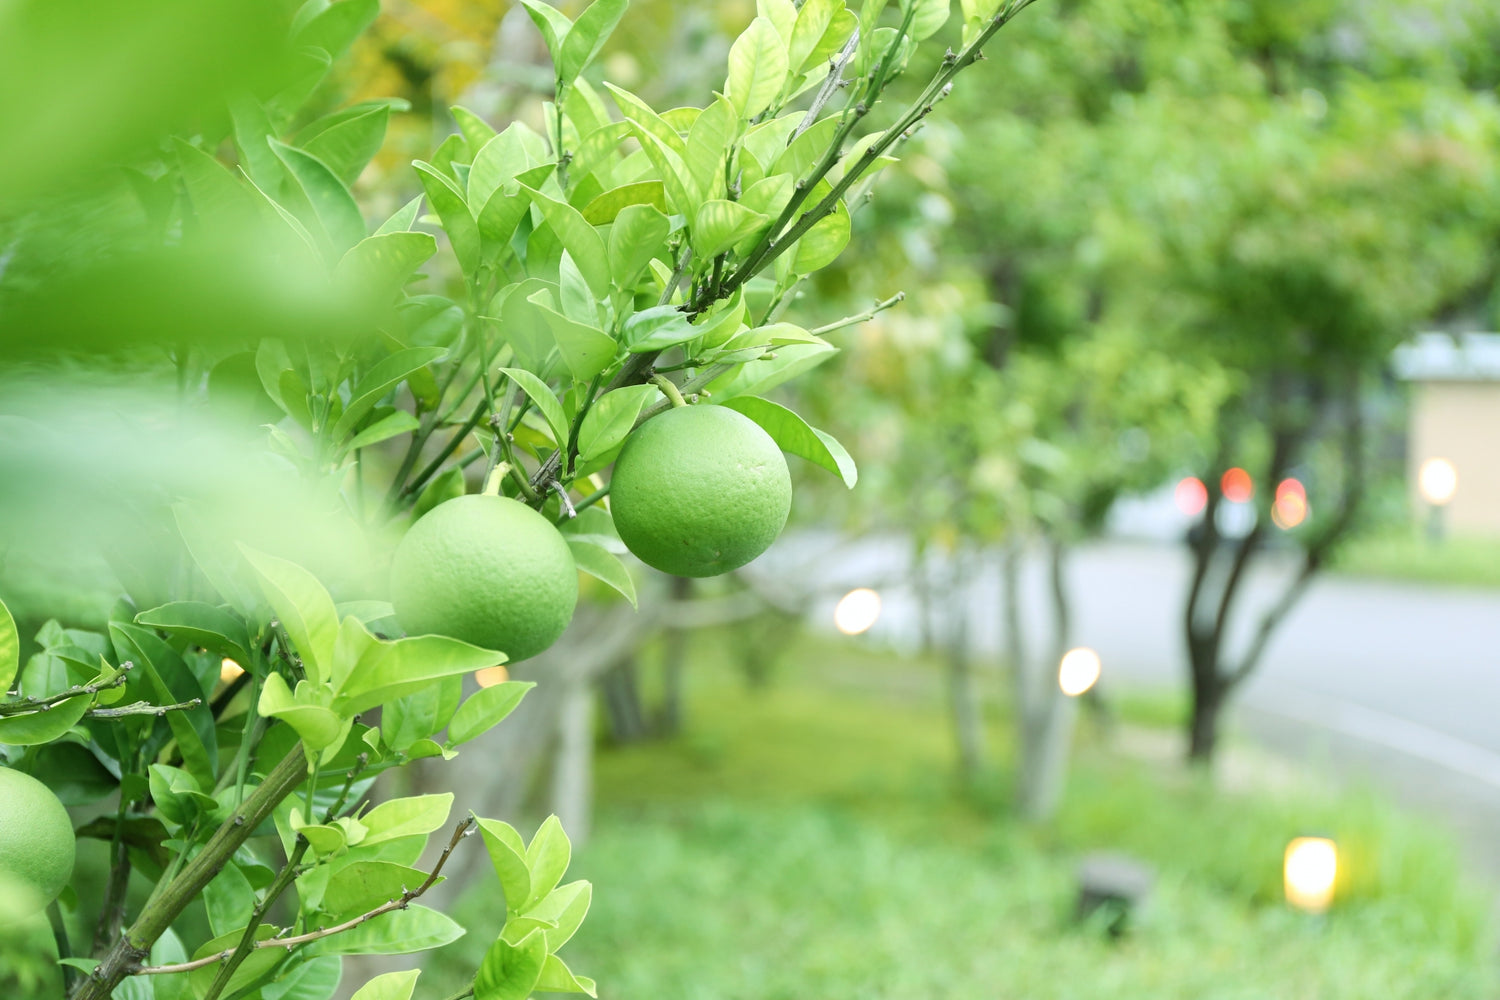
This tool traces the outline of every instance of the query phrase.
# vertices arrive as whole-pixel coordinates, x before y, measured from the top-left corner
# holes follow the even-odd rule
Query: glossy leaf
[[[351,187],[383,144],[391,108],[387,105],[381,105],[356,116],[339,122],[321,131],[300,146],[326,165],[343,184]]]
[[[526,1000],[537,987],[547,956],[546,942],[542,932],[534,931],[514,946],[500,938],[488,949],[477,973],[474,985],[474,1000]]]
[[[413,373],[442,358],[447,354],[447,349],[439,347],[415,347],[400,350],[382,360],[372,367],[352,390],[350,401],[332,430],[333,439],[341,440],[352,433],[369,411]]]
[[[739,396],[726,401],[724,405],[749,417],[764,429],[783,451],[803,458],[839,476],[846,486],[851,489],[857,484],[857,472],[855,463],[846,450],[831,436],[812,427],[793,411],[772,401],[754,396]]]
[[[659,395],[659,390],[650,384],[620,387],[598,398],[585,416],[581,424],[578,439],[579,456],[582,461],[591,461],[607,455],[618,449],[633,428],[642,409]]]
[[[478,824],[493,866],[500,880],[502,892],[508,912],[512,914],[520,912],[531,898],[532,882],[524,845],[518,832],[508,824],[501,821],[479,818]]]
[[[431,164],[419,161],[414,164],[429,201],[438,215],[448,236],[455,255],[465,275],[472,277],[478,269],[481,248],[479,225],[456,183]]]
[[[316,685],[332,675],[333,652],[339,626],[332,598],[312,574],[294,563],[243,546],[239,548],[258,576],[263,592],[299,656],[310,680]]]
[[[608,585],[627,599],[633,607],[637,607],[637,595],[633,581],[628,570],[622,561],[602,547],[585,541],[569,539],[568,543],[578,569]]]
[[[589,380],[607,368],[614,359],[617,345],[614,340],[600,330],[568,318],[541,301],[546,293],[537,293],[530,300],[545,319],[550,328],[566,367],[576,380]],[[559,443],[566,441],[565,436]]]
[[[513,123],[482,146],[476,154],[471,164],[467,182],[467,199],[470,206],[483,206],[495,192],[508,182],[515,179],[532,165],[520,130],[526,127],[520,123]]]
[[[373,305],[388,303],[398,295],[420,266],[435,254],[437,247],[435,239],[427,233],[400,231],[376,234],[361,241],[344,254],[335,268],[335,277],[338,284],[350,294]]]
[[[540,991],[567,993],[584,993],[591,997],[597,996],[596,984],[591,978],[576,976],[556,954],[548,954],[542,972],[535,988]]]
[[[587,222],[578,210],[565,202],[557,201],[533,189],[523,187],[569,253],[595,295],[602,299],[607,295],[610,287],[608,259],[604,241],[595,228]]]
[[[737,202],[720,199],[703,202],[695,217],[692,234],[694,251],[699,258],[710,259],[727,251],[747,236],[752,235],[771,223],[769,218]]]
[[[789,67],[786,44],[768,19],[757,16],[731,47],[725,93],[743,119],[750,119],[761,113],[776,99],[785,81]]]
[[[554,443],[560,447],[568,443],[569,423],[560,403],[550,388],[539,378],[531,372],[515,368],[503,368],[499,371],[515,382],[532,401],[542,415],[554,439]]]
[[[502,683],[482,688],[463,702],[448,724],[448,745],[454,746],[460,745],[481,735],[500,722],[514,710],[528,691],[535,687],[534,682],[507,681]]]
[[[366,225],[358,206],[348,189],[329,167],[309,152],[270,139],[271,146],[299,186],[312,210],[314,218],[328,238],[334,259],[366,237]]]
[[[406,908],[387,912],[347,931],[314,942],[307,950],[309,954],[332,955],[378,954],[383,955],[407,954],[438,948],[455,941],[466,932],[463,927],[441,912],[413,903]]]
[[[551,815],[541,825],[527,848],[526,859],[531,876],[531,892],[527,904],[528,909],[553,890],[560,881],[571,860],[571,844],[557,816]]]
[[[570,940],[584,921],[592,901],[592,885],[587,881],[580,880],[557,887],[528,912],[528,916],[551,922],[554,926],[546,931],[549,950],[555,952]]]
[[[396,410],[367,427],[354,437],[349,443],[349,449],[353,450],[371,446],[385,440],[416,430],[421,425],[416,417],[406,410]]]
[[[454,799],[454,793],[440,793],[406,797],[390,800],[375,807],[360,818],[368,832],[361,845],[369,846],[406,836],[430,833],[444,825],[450,813]]]
[[[351,1000],[410,1000],[417,980],[420,974],[420,968],[382,974],[370,980],[352,995]]]
[[[572,28],[572,21],[545,0],[521,0],[522,5],[543,35],[547,48],[555,63],[560,59],[561,45]]]
[[[556,71],[558,79],[570,84],[599,53],[627,8],[629,0],[595,0],[581,14],[563,39],[557,61]]]
[[[244,622],[223,608],[199,602],[174,602],[141,613],[136,616],[136,622],[182,637],[221,656],[228,657],[243,665],[250,663],[249,638]]]
[[[497,133],[495,129],[474,112],[461,106],[454,106],[449,109],[457,124],[471,155],[471,164],[473,158]]]
[[[375,236],[385,235],[389,233],[410,231],[415,224],[418,217],[423,199],[423,195],[418,195],[399,209],[376,230]]]
[[[621,209],[615,218],[608,239],[608,260],[612,281],[618,289],[631,289],[650,262],[662,248],[671,230],[671,224],[664,211],[664,203],[660,206],[653,204],[640,204],[627,206]]]
[[[19,638],[13,617],[4,603],[0,600],[0,695],[10,689],[19,668]]]
[[[356,714],[417,690],[436,679],[470,672],[506,661],[503,652],[482,649],[448,637],[425,635],[390,641],[375,641],[360,659],[339,689],[333,706],[344,715]]]
[[[399,897],[407,890],[414,890],[426,880],[428,874],[418,869],[383,861],[354,861],[331,873],[323,893],[322,908],[336,919],[358,915]],[[369,840],[368,836],[360,845],[365,846]]]

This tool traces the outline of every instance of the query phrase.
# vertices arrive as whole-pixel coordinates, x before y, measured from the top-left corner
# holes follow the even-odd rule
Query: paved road
[[[1430,808],[1452,822],[1485,865],[1500,875],[1500,593],[1327,576],[1316,582],[1276,636],[1259,671],[1242,690],[1233,717],[1242,729],[1279,750],[1372,780],[1419,807]],[[1076,621],[1075,640],[1100,652],[1109,684],[1159,686],[1184,684],[1180,615],[1190,567],[1181,547],[1109,542],[1078,551],[1070,567]],[[800,562],[819,550],[831,594],[845,586],[877,586],[886,602],[874,634],[896,643],[915,643],[921,634],[917,603],[909,581],[910,554],[901,539],[871,539],[852,545],[821,537],[802,537],[786,557]],[[998,560],[991,559],[970,581],[967,597],[974,613],[974,640],[982,651],[999,651],[1002,637]],[[1246,606],[1263,608],[1278,596],[1289,566],[1264,567],[1247,581]],[[1033,561],[1026,568],[1022,595],[1028,621],[1045,623],[1047,606],[1041,565]],[[1233,625],[1242,637],[1255,623],[1247,614]],[[824,622],[831,618],[831,598],[816,613]]]

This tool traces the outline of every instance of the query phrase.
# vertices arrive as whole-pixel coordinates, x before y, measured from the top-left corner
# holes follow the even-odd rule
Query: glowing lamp
[[[876,591],[866,588],[858,588],[847,593],[837,604],[834,614],[835,627],[844,635],[857,635],[868,631],[879,619],[881,612],[881,597]]]
[[[1284,865],[1284,893],[1289,906],[1311,913],[1322,913],[1327,911],[1333,900],[1338,869],[1337,848],[1333,840],[1321,837],[1298,837],[1289,842],[1285,852]]]
[[[1174,500],[1179,510],[1186,516],[1195,516],[1203,511],[1207,503],[1208,495],[1207,488],[1201,479],[1189,476],[1183,479],[1177,484],[1174,490]]]
[[[241,665],[229,658],[225,658],[221,660],[220,679],[221,683],[228,684],[233,682],[245,672]]]
[[[1061,691],[1069,697],[1077,697],[1091,689],[1099,680],[1102,670],[1101,660],[1094,650],[1084,647],[1069,650],[1060,661],[1058,678]]]
[[[1444,458],[1430,458],[1423,463],[1419,470],[1418,483],[1422,497],[1427,503],[1436,507],[1445,506],[1451,502],[1456,492],[1457,482],[1457,472],[1452,462]]]
[[[474,672],[474,678],[481,688],[488,688],[506,682],[509,678],[508,669],[503,665],[497,665],[480,669]]]
[[[1234,467],[1226,471],[1221,478],[1220,487],[1222,495],[1232,503],[1246,503],[1250,501],[1254,492],[1253,481],[1249,473],[1244,468]]]

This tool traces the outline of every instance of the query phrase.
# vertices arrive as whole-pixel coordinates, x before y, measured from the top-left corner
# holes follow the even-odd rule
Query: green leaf
[[[407,908],[390,911],[349,930],[320,940],[308,946],[308,953],[318,955],[383,954],[407,954],[441,947],[463,937],[465,929],[443,913],[417,904],[411,904]]]
[[[633,607],[637,607],[637,596],[633,581],[627,569],[621,560],[600,546],[582,540],[568,539],[568,543],[578,569],[608,585],[627,599]]]
[[[368,832],[361,844],[367,846],[407,836],[430,833],[444,825],[450,813],[454,799],[454,793],[439,793],[392,799],[375,807],[360,818]]]
[[[570,940],[581,925],[590,907],[592,898],[592,886],[588,881],[580,880],[556,888],[528,912],[528,916],[555,924],[546,931],[549,951],[556,952]]]
[[[616,187],[602,193],[589,202],[582,211],[585,221],[597,227],[614,223],[623,210],[631,206],[651,206],[664,213],[667,208],[664,185],[660,180],[649,180]],[[611,260],[613,263],[613,234],[611,233]],[[655,245],[660,239],[650,241]]]
[[[351,434],[370,410],[412,374],[445,356],[448,350],[440,347],[416,347],[399,350],[373,366],[353,389],[349,403],[332,430],[333,440],[340,441]]]
[[[19,668],[19,638],[13,617],[4,603],[0,600],[0,695],[10,689]]]
[[[702,194],[691,172],[679,153],[633,118],[626,118],[631,124],[635,134],[663,182],[669,208],[676,214],[689,216],[696,212],[697,205],[702,199]]]
[[[455,675],[430,684],[415,692],[387,703],[382,711],[381,724],[384,743],[398,751],[405,752],[420,740],[425,740],[446,727],[459,706],[462,695],[462,677]]]
[[[322,907],[337,922],[342,918],[358,915],[399,897],[407,890],[419,888],[428,876],[421,870],[385,861],[355,861],[337,870],[330,876],[323,895]],[[361,846],[369,842],[367,837]]]
[[[531,879],[531,893],[526,905],[527,910],[553,890],[560,881],[571,860],[571,844],[557,816],[551,814],[541,825],[527,849],[526,859]]]
[[[570,85],[597,55],[617,25],[628,5],[628,0],[595,0],[582,13],[562,40],[560,53],[557,58],[556,75],[560,81]]]
[[[805,372],[827,360],[837,353],[839,349],[827,344],[793,344],[776,349],[774,359],[748,361],[737,371],[731,372],[711,383],[710,388],[715,399],[726,400],[736,396],[763,392]]]
[[[253,949],[230,978],[225,993],[230,995],[272,972],[286,955],[280,948]],[[193,954],[195,961],[237,947],[244,929],[236,929],[228,933],[217,936],[199,947]],[[195,996],[203,996],[211,985],[220,966],[216,962],[188,974]],[[277,934],[277,928],[269,924],[260,924],[253,935],[256,942],[265,940]]]
[[[243,928],[250,918],[256,903],[255,892],[239,865],[232,862],[226,864],[204,889],[203,896],[211,930],[215,934],[225,934],[237,928]],[[151,776],[154,785],[157,771],[153,765]]]
[[[537,987],[547,956],[546,942],[543,933],[539,930],[532,932],[514,946],[503,939],[496,940],[487,951],[477,973],[474,986],[474,1000],[526,1000]]]
[[[436,253],[436,240],[427,233],[399,231],[376,234],[366,238],[347,251],[335,267],[335,279],[354,299],[372,304],[387,304],[397,297],[419,267]]]
[[[374,235],[379,236],[393,233],[410,231],[415,224],[421,207],[423,196],[419,195],[408,202],[377,229]]]
[[[543,0],[520,0],[526,11],[543,35],[547,48],[556,66],[560,62],[561,46],[571,29],[573,23],[560,11]]]
[[[280,718],[293,728],[310,751],[322,751],[340,741],[344,730],[344,719],[326,706],[313,703],[307,696],[308,681],[298,681],[298,690],[303,696],[299,698],[289,687],[282,675],[273,673],[266,680],[261,690],[257,710],[261,716]]]
[[[531,896],[531,875],[526,859],[525,847],[518,832],[508,824],[501,821],[476,817],[487,851],[501,883],[503,897],[509,913],[513,915],[522,911]]]
[[[462,106],[452,106],[450,110],[470,151],[472,163],[473,156],[497,135],[496,130],[477,114]]]
[[[515,179],[531,166],[521,131],[526,126],[516,121],[483,145],[473,159],[467,181],[467,199],[469,204],[483,206],[495,192],[508,182]]]
[[[651,108],[651,106],[632,93],[607,82],[603,85],[610,91],[625,118],[631,121],[636,129],[650,133],[669,149],[680,155],[684,153],[686,148],[685,142],[675,129]]]
[[[333,602],[328,593],[313,575],[296,564],[240,545],[240,550],[259,578],[263,592],[302,661],[308,677],[316,686],[332,675],[333,653],[339,627]]]
[[[769,107],[781,91],[789,69],[787,47],[771,22],[763,17],[756,17],[731,47],[725,92],[743,120],[753,118]]]
[[[916,9],[910,26],[909,37],[918,42],[925,40],[941,29],[950,16],[951,0],[902,0],[903,15],[908,7],[914,4]]]
[[[845,8],[843,0],[806,0],[798,12],[788,45],[789,71],[795,75],[804,72],[808,67],[809,58],[822,39],[837,12]]]
[[[854,462],[845,449],[832,437],[812,427],[793,411],[772,401],[754,396],[738,396],[722,404],[749,417],[765,430],[783,451],[803,458],[839,476],[848,488],[853,489],[857,481],[857,470]]]
[[[591,997],[597,996],[596,983],[587,977],[580,977],[573,974],[563,961],[554,954],[548,954],[535,989],[545,992],[584,993]]]
[[[342,961],[332,956],[312,959],[294,967],[275,982],[266,984],[259,992],[263,1000],[329,1000],[338,988],[342,972]],[[166,1000],[162,995],[162,981],[154,983],[157,993],[156,1000]]]
[[[662,207],[644,203],[623,207],[615,217],[608,239],[608,261],[613,284],[622,290],[631,289],[650,262],[662,249],[671,230],[671,224]]]
[[[312,154],[272,139],[269,144],[287,168],[307,199],[316,221],[328,238],[329,257],[330,263],[366,236],[366,225],[358,206],[348,189],[329,167]]]
[[[479,268],[481,248],[479,225],[469,207],[462,192],[453,181],[431,164],[417,160],[414,164],[424,189],[448,236],[455,255],[465,276],[472,278]]]
[[[569,253],[595,295],[601,299],[608,295],[610,284],[609,265],[604,241],[595,228],[587,222],[578,210],[565,202],[558,201],[528,187],[523,187]]]
[[[370,980],[352,995],[351,1000],[410,1000],[421,969],[414,969],[382,974]]]
[[[817,222],[798,241],[792,269],[799,274],[811,274],[831,264],[846,249],[851,237],[851,223],[848,211],[841,200],[832,212]],[[823,194],[815,190],[815,198],[821,198]],[[818,187],[828,188],[825,181]]]
[[[575,321],[554,310],[544,302],[547,293],[539,292],[530,297],[530,301],[548,323],[566,366],[575,379],[584,381],[592,378],[610,365],[614,359],[617,346],[613,339],[598,329]],[[565,444],[565,437],[557,443]]]
[[[0,717],[0,744],[23,746],[46,744],[55,741],[80,721],[93,702],[92,696],[81,695],[52,705],[48,710],[22,715]]]
[[[387,105],[381,105],[354,117],[343,120],[319,132],[300,146],[327,166],[344,185],[352,186],[384,142],[391,108]]]
[[[172,648],[147,629],[129,623],[111,622],[109,632],[121,660],[130,659],[146,677],[153,697],[161,704],[171,704],[197,698],[204,699],[196,708],[166,713],[166,721],[178,745],[185,765],[204,787],[213,787],[217,773],[217,736],[213,714],[208,703],[204,686]]]
[[[720,199],[703,202],[695,217],[692,234],[694,251],[700,259],[711,259],[727,251],[743,239],[758,232],[771,222],[769,218],[737,202]],[[803,239],[803,244],[816,230],[815,226]]]
[[[517,384],[538,408],[554,438],[554,442],[559,448],[567,445],[569,431],[569,422],[556,396],[544,382],[531,372],[515,368],[501,368],[501,372]]]
[[[448,743],[449,747],[460,745],[481,735],[500,722],[514,710],[526,693],[536,685],[532,682],[508,681],[482,688],[463,703],[448,724]]]
[[[687,315],[675,306],[661,305],[638,311],[630,316],[621,332],[622,341],[632,353],[660,350],[692,340],[700,333],[691,323]]]
[[[221,656],[230,658],[243,665],[250,662],[248,631],[243,621],[225,609],[201,602],[174,602],[138,614],[134,621],[188,639],[193,643]]]
[[[644,406],[658,395],[659,390],[648,384],[620,387],[598,398],[585,416],[581,424],[578,439],[579,456],[582,461],[591,461],[618,449],[630,432]]]
[[[336,58],[345,52],[357,37],[373,23],[379,12],[379,0],[339,0],[324,6],[320,13],[303,25],[295,37],[295,43],[300,46],[311,46],[321,48],[331,57]]]
[[[706,194],[724,191],[724,163],[739,133],[740,123],[735,106],[722,95],[700,113],[689,130],[684,158],[700,190]]]
[[[445,470],[437,476],[424,488],[413,506],[413,519],[419,519],[434,508],[449,500],[464,495],[467,490],[462,468],[455,466]]]
[[[353,715],[419,689],[437,679],[469,672],[505,662],[505,655],[497,651],[482,649],[448,637],[429,635],[389,641],[375,641],[359,659],[341,686],[334,701],[334,707],[344,715]]]
[[[367,427],[354,437],[348,444],[348,449],[353,450],[368,447],[390,438],[416,430],[420,425],[418,419],[406,410],[396,410]]]

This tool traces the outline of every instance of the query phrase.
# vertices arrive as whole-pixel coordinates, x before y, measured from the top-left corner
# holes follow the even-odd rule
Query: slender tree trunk
[[[985,756],[985,744],[982,708],[974,675],[969,639],[969,626],[965,584],[970,562],[964,555],[955,555],[948,587],[949,624],[947,666],[949,698],[958,755],[959,776],[966,782],[974,780],[982,768]]]
[[[1037,670],[1034,702],[1018,730],[1022,743],[1020,757],[1021,767],[1017,788],[1017,809],[1030,822],[1043,822],[1052,818],[1062,798],[1077,711],[1073,699],[1063,695],[1057,682],[1056,667],[1071,645],[1072,611],[1066,579],[1066,547],[1059,539],[1048,539],[1048,564],[1053,630],[1052,657]]]
[[[637,742],[645,738],[648,732],[638,681],[637,660],[633,653],[602,675],[600,682],[605,704],[611,738],[617,743],[624,744]]]
[[[574,845],[582,845],[587,839],[591,826],[592,810],[594,735],[594,699],[591,686],[586,679],[578,679],[569,683],[562,696],[558,722],[558,743],[553,764],[551,797],[552,807]]]
[[[686,654],[686,631],[669,625],[663,638],[662,697],[657,719],[657,728],[659,733],[666,736],[676,735],[681,729],[683,676]],[[691,598],[692,581],[684,577],[673,577],[670,584],[670,597],[673,602],[685,602]]]
[[[1189,736],[1189,760],[1195,764],[1207,766],[1211,764],[1216,751],[1219,733],[1219,721],[1225,693],[1219,682],[1194,683]]]

